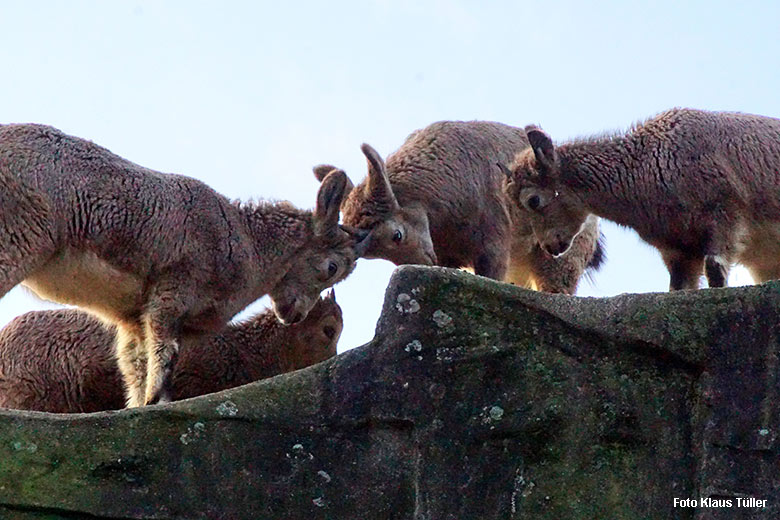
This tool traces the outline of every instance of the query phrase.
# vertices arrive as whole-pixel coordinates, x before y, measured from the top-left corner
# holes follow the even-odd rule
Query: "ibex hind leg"
[[[0,171],[0,297],[21,282],[52,257],[57,248],[55,233],[55,220],[52,209],[46,198],[38,192],[24,185]]]
[[[705,275],[708,281],[709,287],[726,287],[730,268],[730,263],[724,258],[720,256],[714,256],[710,255],[705,257]]]

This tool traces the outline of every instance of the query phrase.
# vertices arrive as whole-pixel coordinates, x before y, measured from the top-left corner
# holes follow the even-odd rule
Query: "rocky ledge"
[[[780,517],[778,354],[780,323],[780,282],[743,288],[588,299],[535,293],[456,271],[437,268],[404,267],[397,270],[390,283],[374,341],[324,363],[247,386],[169,405],[100,414],[62,415],[0,411],[0,519],[416,519],[723,519]],[[750,498],[764,500],[763,507],[739,507]],[[679,507],[674,500],[696,499],[698,507]]]

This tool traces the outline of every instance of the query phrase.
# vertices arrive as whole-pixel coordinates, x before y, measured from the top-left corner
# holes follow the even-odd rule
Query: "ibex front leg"
[[[475,274],[500,281],[504,279],[506,275],[510,258],[509,257],[509,241],[503,235],[497,234],[485,237],[481,245],[481,249],[473,261],[473,265]]]
[[[703,274],[704,262],[704,258],[699,256],[690,256],[678,251],[662,251],[661,253],[665,264],[670,274],[670,290],[695,289],[699,289],[699,278]]]
[[[158,292],[158,297],[154,298],[144,317],[145,344],[148,358],[146,383],[145,404],[153,404],[170,402],[172,398],[172,374],[178,356],[180,325],[182,317],[186,310],[186,305],[178,298],[182,292]]]
[[[134,331],[129,327],[120,324],[117,328],[116,341],[116,349],[117,363],[124,382],[127,407],[138,407],[144,405],[145,400],[147,362],[147,355],[146,348],[137,330]]]

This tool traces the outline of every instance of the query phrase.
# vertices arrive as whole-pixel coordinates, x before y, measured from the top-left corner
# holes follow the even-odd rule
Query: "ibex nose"
[[[298,322],[302,320],[303,314],[295,309],[295,303],[289,303],[279,307],[278,311],[278,315],[283,323],[286,325],[290,325]]]
[[[559,239],[556,243],[555,241],[551,246],[548,246],[548,251],[554,256],[558,256],[565,253],[569,246],[569,242],[565,241]]]
[[[550,243],[544,244],[544,250],[553,256],[557,256],[565,252],[568,248],[568,243],[561,240],[557,240]]]

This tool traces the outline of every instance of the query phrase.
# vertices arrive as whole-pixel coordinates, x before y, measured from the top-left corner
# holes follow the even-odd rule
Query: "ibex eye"
[[[539,208],[541,201],[540,197],[537,195],[532,195],[527,201],[527,207],[532,210],[535,210]]]
[[[333,277],[336,273],[338,269],[338,267],[335,262],[330,262],[328,266],[328,273],[329,277]]]
[[[395,230],[394,235],[393,233],[392,240],[395,242],[400,242],[402,239],[402,232],[399,230]]]

